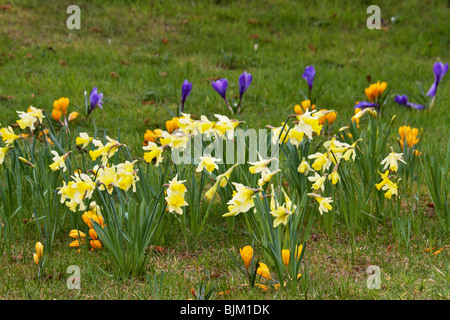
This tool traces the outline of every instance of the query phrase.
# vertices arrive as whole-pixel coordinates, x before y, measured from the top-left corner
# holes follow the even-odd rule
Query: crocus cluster
[[[245,72],[240,75],[239,80],[239,102],[237,108],[237,113],[240,113],[241,109],[241,104],[244,93],[246,92],[252,81],[252,74]],[[228,85],[228,80],[224,78],[219,80],[213,81],[211,83],[213,88],[224,100],[229,110],[233,113],[235,113],[232,107],[229,103],[226,97],[226,93]]]
[[[103,228],[105,227],[104,220],[101,214],[99,206],[95,202],[91,202],[89,206],[89,211],[86,211],[82,216],[83,222],[88,226],[89,230],[90,243],[91,247],[91,251],[101,249],[102,247],[102,243],[93,227],[93,223],[96,222]],[[86,234],[76,229],[72,229],[69,234],[69,237],[75,239],[69,245],[69,247],[79,247],[85,243],[86,238]]]
[[[79,113],[75,111],[71,112],[67,117],[67,109],[69,105],[69,99],[65,97],[62,97],[57,100],[54,101],[53,105],[52,116],[55,121],[60,122],[60,121],[63,116],[64,121],[61,121],[62,124],[67,125],[68,121],[70,121],[74,120],[78,117]]]

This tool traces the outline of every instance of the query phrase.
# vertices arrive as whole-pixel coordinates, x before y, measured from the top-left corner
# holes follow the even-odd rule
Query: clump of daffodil
[[[229,212],[223,215],[223,217],[235,216],[240,213],[244,213],[251,209],[254,205],[253,197],[256,193],[260,191],[260,189],[253,189],[245,186],[236,182],[232,182],[236,189],[232,199],[228,201],[228,208]]]
[[[147,145],[143,146],[143,150],[148,151],[150,152],[144,152],[144,160],[149,163],[152,163],[153,160],[155,160],[155,165],[157,168],[163,159],[162,155],[163,151],[163,147],[159,147],[156,143],[151,141],[147,141]]]
[[[181,215],[183,211],[182,207],[188,205],[184,198],[185,197],[186,189],[185,185],[183,183],[187,180],[178,181],[177,174],[169,183],[167,191],[167,195],[165,199],[167,203],[169,212],[175,212]]]
[[[312,196],[319,204],[319,211],[322,216],[323,212],[327,212],[330,210],[332,210],[332,208],[331,204],[333,201],[331,197],[323,197],[317,194],[313,193],[308,193],[308,196]]]
[[[365,89],[365,93],[370,102],[373,102],[378,99],[385,90],[387,86],[387,84],[388,83],[384,82],[377,81],[377,83],[372,84],[367,88]]]
[[[49,165],[49,166],[52,171],[56,171],[62,169],[63,169],[63,172],[66,172],[67,168],[65,162],[65,161],[71,152],[71,151],[68,152],[61,156],[60,157],[56,150],[52,150],[51,152],[54,156],[52,160],[54,161],[53,163]]]
[[[210,173],[211,173],[215,170],[213,169],[219,169],[218,165],[215,163],[221,161],[221,159],[211,157],[210,155],[206,154],[199,158],[200,162],[196,170],[196,172],[202,172],[204,168],[205,169]]]
[[[398,190],[397,192],[398,187],[397,184],[390,180],[389,173],[391,172],[387,169],[384,174],[380,172],[378,173],[381,175],[382,181],[379,183],[375,184],[376,188],[379,190],[387,191],[384,194],[387,199],[391,199],[392,195],[398,195]]]

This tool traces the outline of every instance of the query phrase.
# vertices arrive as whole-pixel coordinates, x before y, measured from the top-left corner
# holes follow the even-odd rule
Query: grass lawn
[[[343,3],[339,1],[302,2],[288,1],[76,1],[81,10],[81,30],[69,30],[66,26],[67,8],[73,2],[59,1],[55,4],[30,0],[16,0],[0,7],[0,128],[18,120],[17,111],[26,111],[30,105],[51,112],[54,100],[64,96],[70,99],[69,111],[75,111],[75,105],[84,106],[84,92],[96,87],[104,96],[102,109],[97,109],[86,119],[80,115],[72,127],[91,134],[95,129],[125,143],[132,154],[140,155],[146,129],[165,128],[165,121],[173,117],[168,110],[177,111],[184,78],[192,82],[193,87],[184,109],[188,113],[213,119],[215,113],[231,116],[222,99],[212,88],[211,80],[228,78],[227,96],[231,104],[239,100],[238,77],[244,71],[251,73],[253,80],[244,98],[242,114],[233,116],[252,128],[263,128],[267,125],[279,126],[304,98],[302,92],[307,92],[307,85],[302,75],[306,66],[314,65],[316,72],[314,92],[323,91],[315,100],[316,107],[337,110],[338,118],[332,132],[337,134],[339,126],[348,125],[356,102],[366,100],[364,89],[377,81],[387,81],[386,103],[382,111],[382,120],[397,115],[389,143],[397,147],[397,128],[404,124],[421,129],[421,151],[440,149],[444,156],[448,151],[450,114],[448,110],[450,99],[449,73],[442,79],[432,110],[410,110],[393,102],[395,95],[406,94],[411,101],[420,103],[420,88],[426,93],[434,81],[433,63],[450,61],[449,7],[447,1],[380,1],[382,30],[371,30],[366,27],[368,1]],[[117,277],[108,250],[88,251],[68,247],[75,213],[68,212],[47,259],[44,274],[38,278],[32,256],[37,238],[35,225],[17,223],[18,237],[12,255],[2,254],[0,258],[0,299],[179,299],[194,298],[190,290],[200,283],[216,290],[215,299],[450,299],[449,236],[439,232],[440,224],[433,207],[427,207],[430,198],[424,185],[419,192],[418,208],[409,233],[401,243],[388,223],[373,223],[353,239],[342,219],[336,219],[332,234],[327,232],[320,217],[316,217],[306,247],[304,261],[308,274],[299,288],[288,290],[265,290],[238,286],[246,282],[227,252],[239,257],[239,249],[253,242],[241,215],[230,232],[222,216],[222,206],[216,202],[200,239],[184,241],[178,224],[171,225],[162,242],[148,248],[149,261],[147,267],[150,279],[164,271],[163,288],[156,293],[145,276],[123,280]],[[68,265],[78,265],[81,269],[81,290],[67,290]],[[381,289],[367,289],[367,270],[371,264],[381,267]],[[34,209],[28,200],[22,214],[29,220]],[[261,248],[255,247],[255,255],[264,256]],[[409,212],[406,198],[404,212]]]

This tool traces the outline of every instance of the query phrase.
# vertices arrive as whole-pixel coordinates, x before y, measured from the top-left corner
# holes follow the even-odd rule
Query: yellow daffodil
[[[329,175],[328,179],[331,180],[333,185],[335,185],[339,180],[340,182],[340,178],[337,172],[338,171],[334,171]]]
[[[274,210],[270,211],[270,214],[276,218],[273,222],[273,227],[276,228],[279,224],[283,223],[282,224],[286,225],[292,212],[288,209],[286,207],[286,203],[281,206],[279,206]]]
[[[231,120],[227,117],[223,115],[215,114],[214,115],[219,121],[216,122],[214,126],[214,131],[220,136],[225,138],[226,137],[230,139],[232,138],[234,133],[234,129],[240,124],[240,122],[235,120]]]
[[[43,118],[45,118],[45,116],[43,116],[42,110],[30,106],[29,110],[27,112],[17,111],[19,115],[20,119],[16,121],[19,125],[21,129],[29,128],[32,132],[35,128],[35,123],[37,122],[42,123]]]
[[[183,183],[186,180],[178,181],[177,174],[170,182],[167,191],[167,195],[165,199],[167,203],[169,212],[175,212],[181,215],[183,211],[181,207],[189,205],[184,199],[185,191],[186,193],[186,188]]]
[[[277,158],[263,159],[259,153],[258,154],[260,160],[255,162],[247,162],[252,165],[249,168],[250,173],[254,174],[259,173],[265,174],[270,173],[270,170],[268,169],[268,165],[273,161],[279,160]]]
[[[62,169],[63,169],[63,172],[66,172],[67,168],[65,162],[65,161],[70,153],[72,152],[70,151],[61,156],[58,155],[57,151],[53,150],[51,152],[54,156],[52,160],[54,161],[53,163],[49,165],[49,166],[52,171],[56,171]]]
[[[303,156],[302,161],[297,170],[300,174],[301,173],[305,175],[309,175],[307,174],[312,170],[310,166],[306,161],[304,157]]]
[[[200,162],[196,170],[196,172],[202,172],[204,168],[205,169],[210,173],[215,169],[219,169],[218,165],[215,163],[221,161],[221,159],[214,158],[209,155],[205,155],[199,158]]]
[[[103,166],[107,166],[106,165],[108,161],[108,158],[110,158],[117,152],[119,147],[124,145],[115,140],[110,138],[111,137],[105,136],[108,141],[105,146],[101,141],[93,139],[92,141],[93,143],[97,148],[97,150],[93,151],[94,150],[89,151],[89,155],[90,155],[93,161],[95,161],[99,156],[103,156],[101,161]]]
[[[228,208],[229,212],[223,215],[223,217],[235,216],[241,213],[247,212],[249,210],[254,206],[253,197],[258,190],[252,189],[238,183],[232,182],[236,189],[236,193],[234,194],[232,199],[228,201]]]
[[[163,147],[158,147],[155,142],[148,141],[148,142],[147,146],[144,146],[142,150],[149,151],[149,152],[144,153],[144,160],[149,163],[152,163],[153,159],[156,159],[155,165],[157,168],[163,159],[162,155],[163,151]]]
[[[140,180],[139,176],[137,175],[138,169],[134,169],[134,164],[138,161],[136,160],[132,162],[126,161],[115,166],[116,168],[117,176],[116,178],[118,187],[123,190],[128,191],[131,187],[133,192],[136,192],[136,182]]]
[[[321,171],[320,170],[324,171],[328,169],[331,165],[332,162],[329,157],[328,153],[322,153],[318,152],[316,153],[308,156],[308,159],[317,159],[312,163],[312,168],[317,171]]]
[[[86,148],[93,139],[92,137],[89,137],[88,133],[82,132],[78,135],[80,136],[76,138],[76,144],[78,145],[82,145],[81,149],[82,148]]]
[[[13,148],[13,146],[7,146],[3,148],[0,148],[0,163],[1,165],[4,161],[4,158],[9,149]]]
[[[22,137],[18,135],[15,135],[13,130],[11,126],[6,127],[8,128],[1,128],[0,131],[0,135],[2,138],[2,139],[6,144],[6,146],[8,146],[14,142],[14,141],[19,139]]]
[[[258,181],[258,186],[261,188],[268,182],[272,179],[274,175],[281,171],[281,169],[278,169],[273,171],[262,175],[262,176]]]
[[[325,198],[317,194],[312,193],[308,193],[308,196],[311,196],[315,198],[315,199],[319,204],[319,211],[322,216],[323,212],[327,212],[330,210],[332,210],[331,202],[333,202],[332,198],[330,197]]]
[[[313,177],[308,177],[308,180],[315,183],[311,187],[315,190],[322,190],[323,193],[324,191],[324,187],[325,187],[324,183],[326,179],[327,175],[326,174],[322,176],[321,176],[315,172],[315,176]]]
[[[383,170],[386,170],[388,167],[390,171],[392,171],[397,172],[398,168],[398,163],[399,161],[406,164],[406,163],[403,159],[403,154],[401,153],[396,153],[392,150],[389,154],[381,163],[381,165],[385,164]]]
[[[382,178],[382,180],[380,183],[376,184],[375,185],[378,190],[381,190],[386,191],[384,196],[388,199],[391,199],[392,195],[398,195],[398,191],[397,190],[398,188],[397,183],[392,182],[389,178],[389,170],[386,170],[384,174],[383,174],[379,172]]]

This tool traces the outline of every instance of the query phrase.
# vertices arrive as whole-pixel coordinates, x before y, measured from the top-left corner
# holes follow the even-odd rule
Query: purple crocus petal
[[[363,101],[358,103],[357,103],[354,108],[354,109],[358,108],[362,110],[366,109],[364,108],[373,107],[379,107],[379,105],[377,104],[365,101]]]
[[[418,110],[424,109],[427,107],[425,106],[414,103],[410,103],[406,95],[402,95],[402,96],[397,95],[394,99],[394,102],[399,103],[397,104],[405,106],[408,108],[412,108]]]
[[[248,73],[245,71],[239,78],[239,88],[240,98],[246,92],[251,83],[252,79],[252,75],[249,73]]]
[[[315,75],[315,70],[313,66],[311,65],[312,66],[307,66],[305,69],[305,71],[302,76],[307,82],[308,86],[309,86],[310,90],[312,90],[313,82]]]
[[[433,72],[435,77],[435,81],[434,82],[430,88],[426,96],[430,96],[434,97],[436,93],[437,88],[443,76],[447,73],[448,69],[448,63],[444,65],[443,63],[437,62],[436,62],[433,67]]]
[[[192,83],[189,83],[187,79],[183,82],[182,89],[182,95],[181,99],[183,106],[192,89]]]
[[[400,105],[408,106],[408,99],[406,95],[401,95],[403,96],[396,95],[395,99],[394,97],[394,102],[398,103]]]
[[[213,80],[212,83],[212,87],[225,99],[226,92],[228,83],[227,84],[227,79],[221,79],[214,82]]]
[[[409,103],[409,107],[410,107],[417,110],[421,110],[426,108],[426,106],[421,105],[414,103]]]
[[[98,94],[97,87],[94,87],[92,91],[91,92],[89,99],[90,103],[89,113],[93,111],[94,108],[98,106],[98,107],[102,109],[102,105],[103,101],[102,102],[103,94],[103,93]]]

